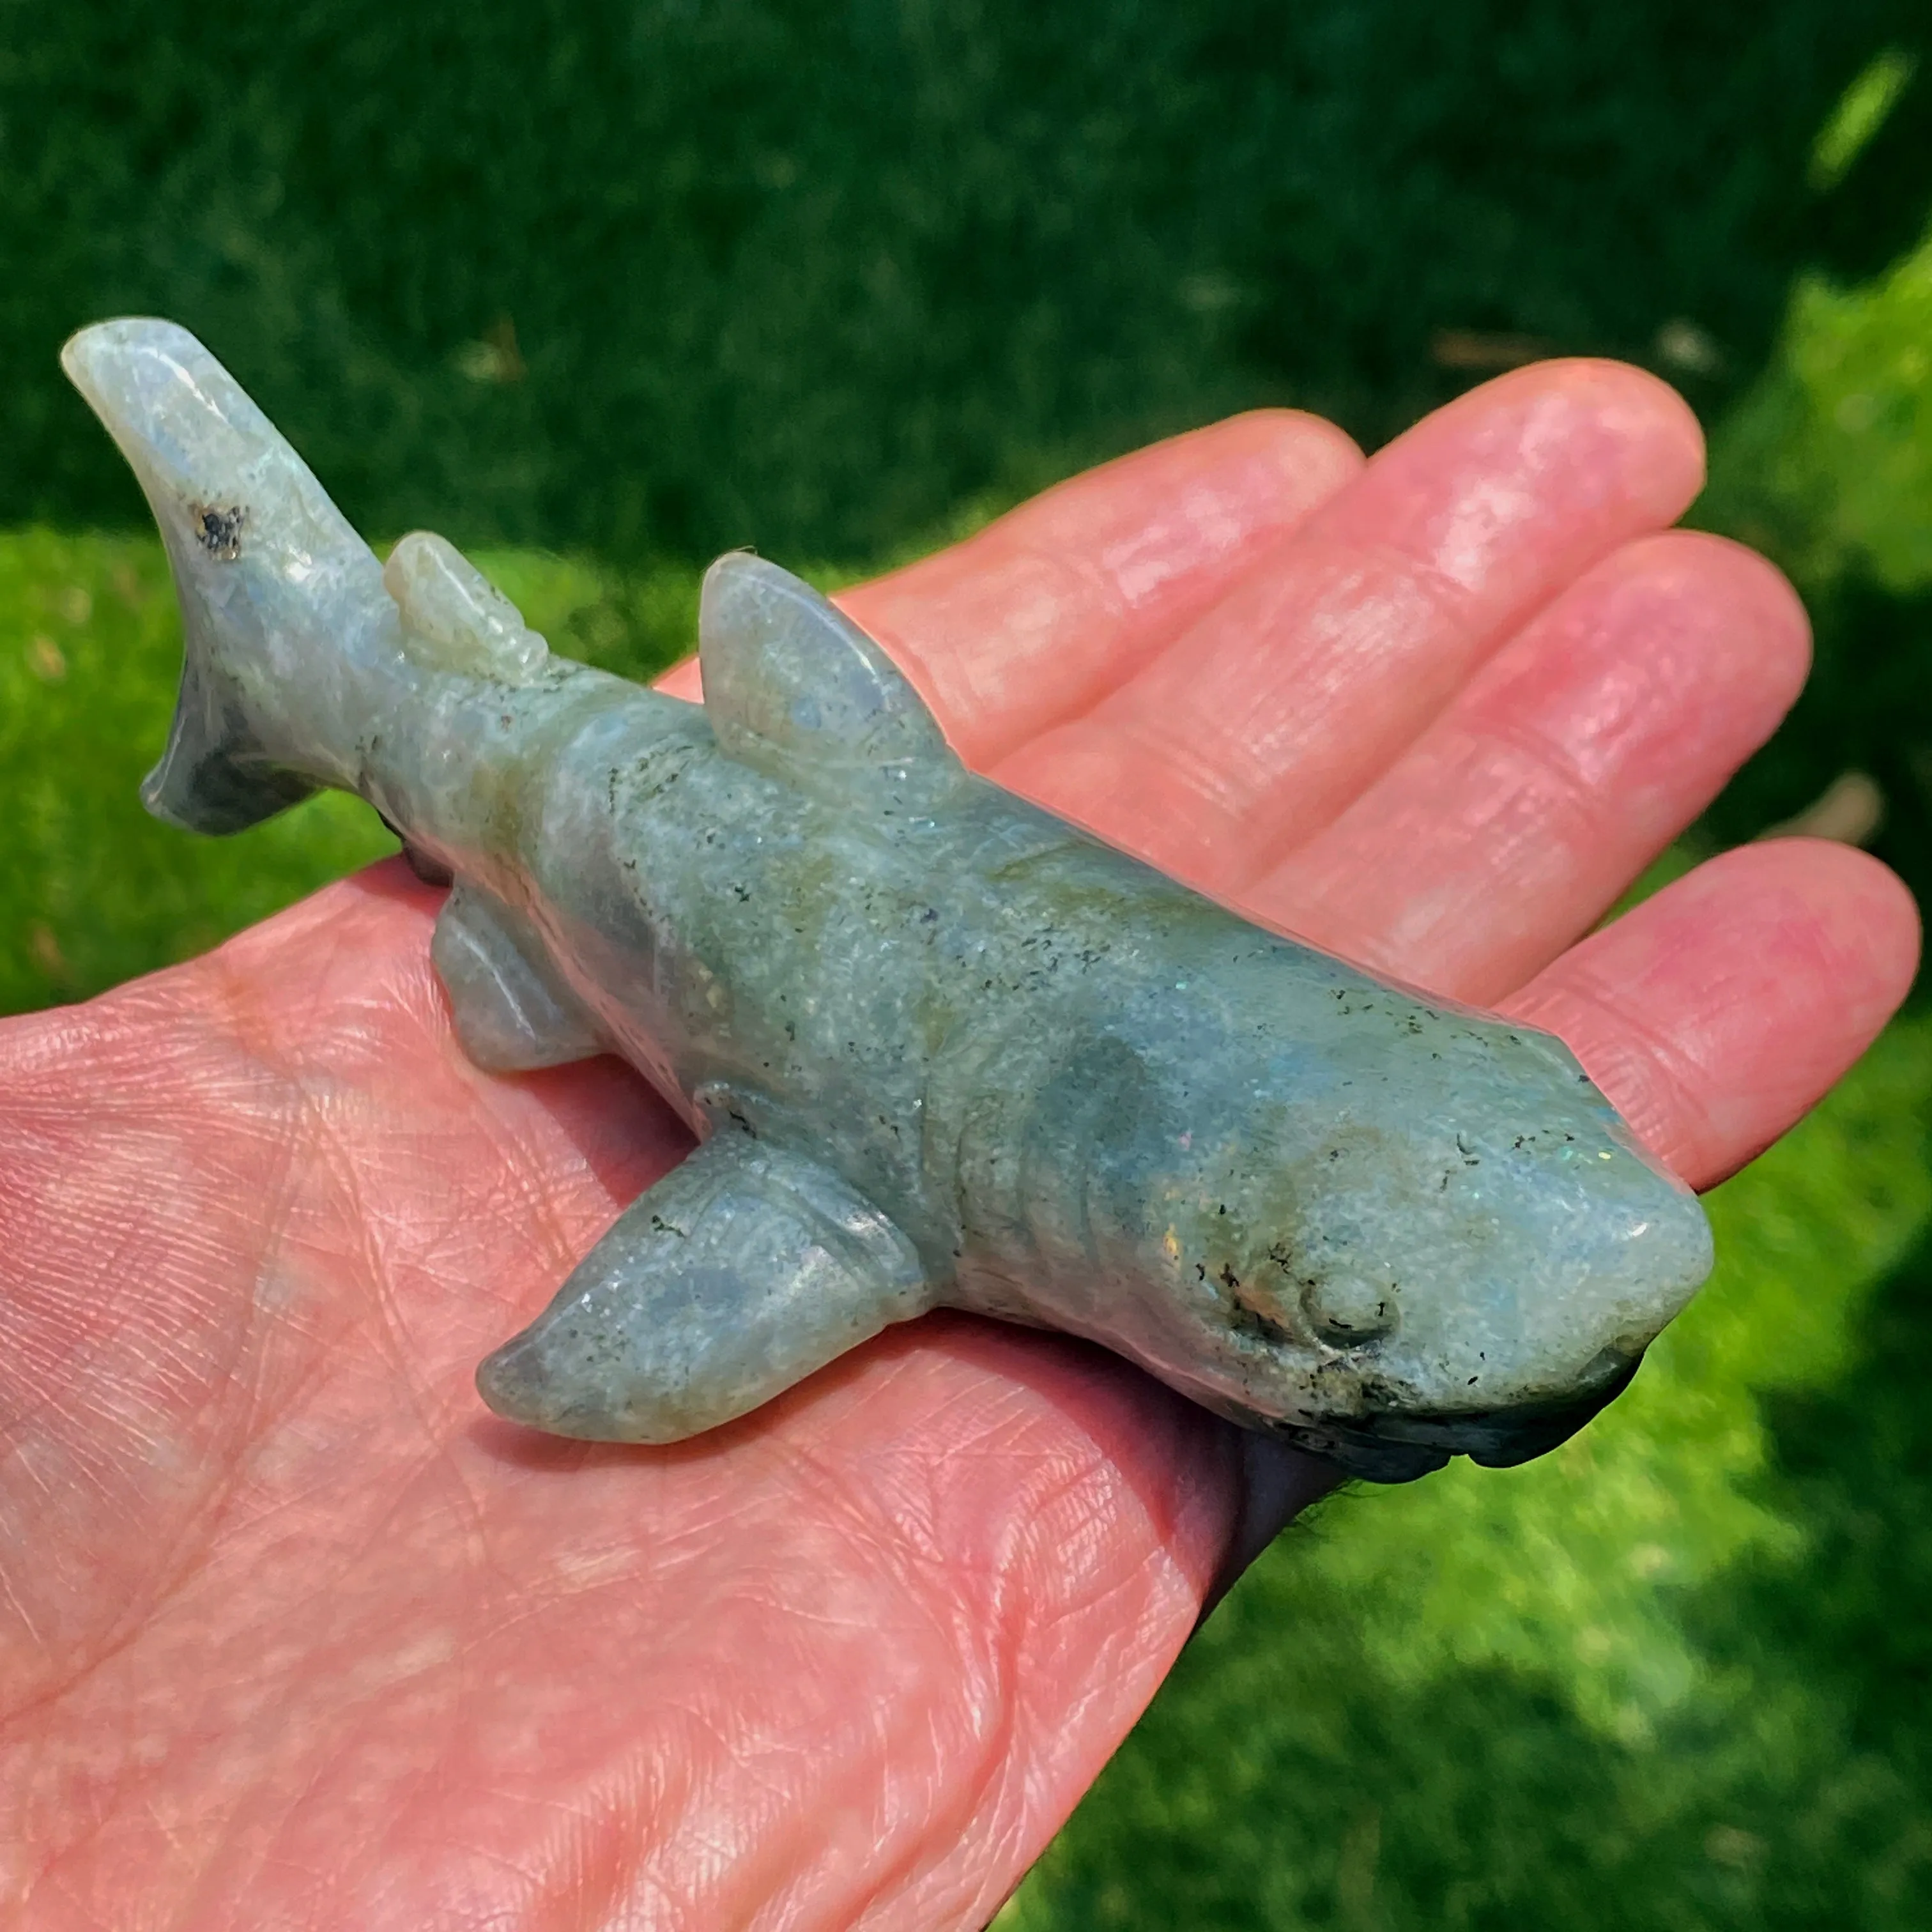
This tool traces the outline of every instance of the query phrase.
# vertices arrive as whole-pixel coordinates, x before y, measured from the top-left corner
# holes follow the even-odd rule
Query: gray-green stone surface
[[[144,798],[158,815],[204,832],[238,830],[322,785],[357,792],[399,829],[420,863],[454,877],[433,946],[465,1048],[485,1068],[524,1070],[612,1051],[638,1067],[699,1134],[700,1148],[622,1214],[534,1324],[482,1365],[482,1394],[500,1414],[566,1436],[664,1443],[740,1416],[889,1324],[945,1304],[1094,1337],[1207,1406],[1384,1480],[1418,1475],[1457,1452],[1504,1464],[1552,1447],[1616,1392],[1711,1265],[1708,1226],[1694,1197],[1652,1162],[1560,1042],[1418,995],[1256,926],[964,770],[916,693],[879,648],[804,584],[749,554],[724,557],[706,578],[700,621],[702,708],[562,659],[442,539],[411,536],[381,566],[262,414],[194,338],[165,322],[124,320],[82,331],[63,359],[140,476],[170,554],[188,632],[180,710]]]

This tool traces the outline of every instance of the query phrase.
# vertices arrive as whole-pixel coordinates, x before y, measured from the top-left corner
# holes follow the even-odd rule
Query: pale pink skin
[[[682,1154],[683,1132],[634,1077],[608,1061],[510,1081],[466,1064],[427,959],[436,898],[392,864],[331,889],[191,965],[0,1030],[0,1886],[26,1927],[452,1932],[453,1928],[980,1928],[1146,1705],[1211,1592],[1327,1475],[1222,1425],[1095,1349],[967,1318],[935,1318],[888,1336],[728,1430],[668,1451],[571,1444],[525,1435],[484,1414],[470,1383],[476,1359],[532,1318],[614,1212]],[[970,540],[843,600],[910,669],[970,763],[1270,923],[1559,1031],[1658,1153],[1700,1186],[1728,1172],[1797,1119],[1870,1040],[1908,984],[1918,928],[1903,888],[1856,850],[1791,841],[1731,853],[1590,938],[1580,935],[1778,720],[1805,673],[1807,625],[1791,591],[1761,560],[1709,536],[1663,533],[1699,485],[1699,434],[1673,394],[1629,368],[1573,362],[1518,371],[1444,409],[1366,465],[1336,429],[1289,412],[1251,414],[1129,457],[1049,492]]]

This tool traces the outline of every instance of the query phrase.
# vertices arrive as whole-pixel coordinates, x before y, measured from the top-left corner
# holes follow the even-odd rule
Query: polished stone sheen
[[[399,829],[423,866],[454,876],[432,949],[466,1048],[486,1069],[535,1069],[610,1050],[639,1067],[700,1136],[700,1148],[623,1212],[535,1324],[482,1364],[482,1394],[500,1413],[566,1436],[662,1443],[740,1416],[886,1325],[944,1304],[1092,1336],[1210,1407],[1384,1480],[1418,1475],[1456,1452],[1509,1463],[1558,1442],[1626,1382],[1644,1348],[1708,1272],[1710,1236],[1696,1201],[1652,1162],[1559,1042],[1396,987],[1256,926],[964,770],[918,694],[875,644],[802,582],[750,554],[728,555],[706,577],[700,624],[702,709],[561,658],[440,538],[412,536],[381,567],[281,437],[197,341],[167,322],[125,320],[82,331],[64,362],[138,472],[170,550],[188,631],[181,707],[144,799],[161,818],[208,832],[248,825],[320,785],[356,791]]]

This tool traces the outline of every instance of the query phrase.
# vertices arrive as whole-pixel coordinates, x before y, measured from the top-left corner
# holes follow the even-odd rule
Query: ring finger
[[[1571,586],[1490,662],[1420,739],[1352,806],[1242,896],[1245,910],[1375,968],[1478,1004],[1494,1001],[1520,986],[1592,924],[1636,873],[1706,805],[1732,772],[1768,736],[1798,693],[1808,663],[1808,628],[1802,608],[1782,576],[1756,555],[1716,537],[1673,531],[1628,545]]]
[[[1654,380],[1619,364],[1549,364],[1492,382],[1429,418],[1372,459],[1364,472],[1150,662],[1076,719],[1037,736],[993,767],[992,776],[1204,890],[1232,896],[1346,808],[1430,723],[1490,653],[1535,610],[1619,544],[1673,521],[1694,494],[1702,470],[1701,438],[1682,399]]]

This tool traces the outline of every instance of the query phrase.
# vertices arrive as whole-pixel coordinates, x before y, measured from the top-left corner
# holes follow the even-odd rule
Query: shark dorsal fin
[[[721,748],[729,757],[814,792],[836,796],[868,790],[898,796],[913,811],[952,788],[964,772],[932,712],[909,680],[874,640],[806,583],[751,553],[734,552],[714,562],[704,580],[700,616],[700,649],[706,709]]]

